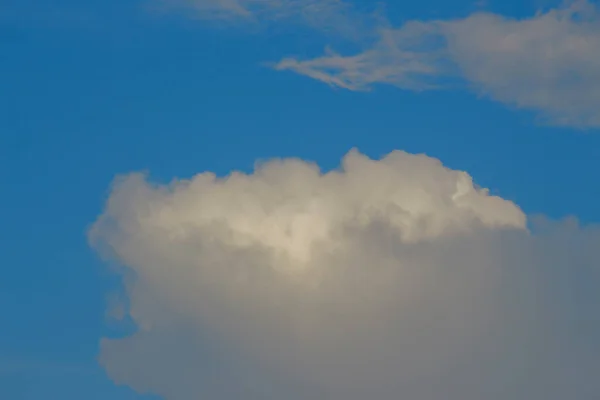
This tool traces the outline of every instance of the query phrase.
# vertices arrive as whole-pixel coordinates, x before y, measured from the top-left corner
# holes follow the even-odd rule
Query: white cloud
[[[115,183],[105,211],[89,232],[93,245],[129,268],[125,283],[130,315],[140,330],[127,338],[102,340],[100,361],[115,381],[174,400],[217,399],[302,399],[361,400],[365,399],[530,400],[592,400],[600,391],[597,374],[599,319],[598,306],[600,239],[598,230],[578,227],[575,223],[546,223],[545,229],[527,230],[524,213],[514,204],[476,188],[468,174],[445,168],[438,160],[396,151],[377,162],[353,151],[344,158],[342,169],[323,174],[317,166],[300,160],[279,160],[260,165],[252,174],[233,173],[222,180],[207,172],[166,186],[151,184],[140,174],[125,175]]]
[[[424,90],[465,86],[479,95],[519,108],[535,111],[542,123],[583,128],[600,128],[600,20],[597,6],[588,0],[569,0],[560,7],[527,18],[517,19],[486,12],[476,12],[464,18],[447,20],[411,21],[397,28],[392,28],[378,10],[370,14],[361,12],[350,2],[339,0],[155,0],[171,6],[177,5],[194,10],[193,15],[206,20],[258,22],[271,21],[296,22],[335,36],[351,40],[364,47],[364,51],[351,55],[341,55],[328,47],[325,55],[311,59],[285,58],[273,65],[276,70],[290,70],[331,85],[351,90],[368,90],[375,84],[386,84],[409,90]]]
[[[404,89],[417,90],[433,89],[439,87],[438,80],[439,76],[446,73],[443,60],[443,54],[439,49],[423,46],[432,33],[431,25],[419,23],[409,23],[404,26],[402,30],[382,29],[378,32],[380,39],[374,47],[362,53],[352,56],[342,56],[328,48],[325,55],[316,59],[300,61],[293,58],[285,58],[273,67],[278,70],[291,70],[334,86],[352,90],[368,90],[373,83],[391,84]]]
[[[342,57],[336,54],[331,54],[311,60],[286,59],[277,65],[277,69],[288,69],[337,86],[357,90],[366,89],[375,83],[390,84],[405,89],[426,89],[439,86],[447,79],[462,78],[478,93],[513,106],[538,111],[542,119],[549,123],[581,127],[600,127],[600,20],[597,7],[587,0],[578,0],[563,7],[523,19],[514,19],[494,14],[478,12],[462,19],[421,22],[410,22],[397,29],[382,28],[381,40],[358,55]]]
[[[539,110],[555,123],[563,125],[600,126],[600,20],[594,6],[586,2],[578,2],[565,9],[553,10],[526,20],[513,20],[489,14],[477,14],[463,20],[443,25],[449,52],[461,68],[466,79],[472,83],[476,90],[497,100],[525,108]]]

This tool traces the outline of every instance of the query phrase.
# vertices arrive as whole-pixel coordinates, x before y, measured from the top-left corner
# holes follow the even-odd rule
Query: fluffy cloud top
[[[516,205],[475,186],[467,173],[446,169],[437,159],[397,152],[374,161],[354,151],[345,156],[341,169],[322,174],[317,166],[300,160],[277,160],[259,165],[252,174],[233,173],[224,179],[207,173],[166,185],[151,184],[140,174],[127,175],[116,181],[104,212],[89,232],[92,244],[127,267],[124,282],[128,313],[139,329],[129,337],[103,340],[100,359],[110,376],[117,382],[173,400],[245,398],[250,399],[362,399],[533,400],[594,399],[600,389],[596,374],[600,356],[598,299],[599,231],[572,223],[548,223],[529,232],[524,214]]]
[[[373,84],[390,84],[405,89],[425,89],[442,86],[446,79],[462,78],[478,93],[517,107],[538,111],[546,123],[584,127],[600,127],[600,20],[597,7],[586,0],[578,0],[564,7],[519,20],[489,13],[479,12],[462,19],[421,22],[412,21],[399,28],[380,28],[380,40],[360,54],[343,56],[333,53],[311,60],[284,59],[277,65],[276,69],[289,69],[330,84],[353,90],[366,90]]]

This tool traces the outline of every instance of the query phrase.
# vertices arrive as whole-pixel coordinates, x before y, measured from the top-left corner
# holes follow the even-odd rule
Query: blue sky
[[[354,147],[374,158],[398,149],[438,158],[451,169],[468,171],[478,184],[519,205],[526,214],[543,214],[555,219],[574,214],[584,223],[600,223],[598,172],[600,168],[600,134],[596,125],[542,123],[535,107],[523,107],[462,88],[418,92],[375,81],[370,91],[345,90],[290,71],[277,71],[265,64],[290,56],[305,60],[319,56],[330,42],[349,54],[364,46],[343,38],[332,37],[300,21],[220,21],[194,17],[194,11],[185,8],[158,12],[145,2],[94,1],[7,1],[0,8],[0,174],[3,183],[0,222],[0,398],[23,400],[44,398],[132,400],[146,398],[112,382],[97,363],[100,337],[115,334],[105,317],[106,293],[117,284],[115,278],[87,243],[86,231],[101,212],[115,174],[146,170],[155,181],[167,182],[174,177],[188,177],[206,170],[223,175],[232,170],[250,171],[257,159],[292,156],[315,161],[324,169],[335,168],[344,154]],[[470,1],[429,1],[387,4],[387,16],[394,26],[404,21],[463,18],[479,8]],[[531,17],[536,11],[558,6],[550,1],[488,1],[485,10],[509,17]],[[363,2],[357,6],[368,9],[370,4]]]

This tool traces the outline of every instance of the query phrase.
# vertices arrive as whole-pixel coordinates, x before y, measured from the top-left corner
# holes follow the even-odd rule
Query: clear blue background
[[[599,222],[600,133],[535,126],[534,116],[459,91],[417,94],[380,86],[368,94],[338,90],[291,73],[276,72],[260,65],[287,55],[316,55],[326,43],[320,35],[298,27],[213,29],[179,15],[159,15],[145,9],[143,3],[110,0],[81,2],[72,0],[4,0],[0,10],[0,399],[127,400],[143,398],[127,388],[116,387],[96,364],[99,337],[111,333],[104,318],[105,294],[116,282],[86,243],[85,231],[100,212],[114,174],[145,170],[161,182],[211,169],[222,175],[233,169],[250,170],[257,158],[296,156],[316,161],[325,169],[333,168],[352,146],[376,158],[397,148],[440,158],[448,167],[469,171],[479,184],[517,203],[528,213],[542,213],[558,218],[575,213],[583,222]],[[418,2],[395,2],[387,7],[393,20],[463,16],[475,8],[467,1],[430,0]],[[514,0],[489,2],[492,11],[515,16],[528,15],[551,2]]]

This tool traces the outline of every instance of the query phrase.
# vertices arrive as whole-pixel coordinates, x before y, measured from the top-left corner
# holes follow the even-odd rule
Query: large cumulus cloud
[[[594,227],[581,227],[574,221],[529,221],[516,205],[477,187],[467,173],[450,170],[433,158],[396,152],[374,161],[353,150],[344,159],[340,169],[323,174],[316,165],[299,160],[276,160],[259,165],[252,174],[233,173],[222,179],[208,172],[166,185],[152,184],[141,174],[124,175],[115,182],[105,210],[89,232],[93,246],[126,267],[123,281],[128,313],[138,329],[128,337],[102,340],[100,360],[114,381],[173,400],[244,398],[248,399],[409,400],[526,400],[593,399],[600,389],[596,376],[600,357],[598,304],[600,236]]]

